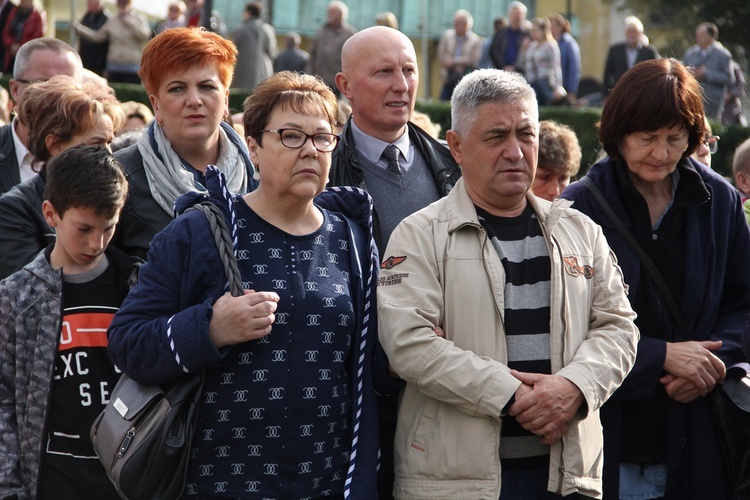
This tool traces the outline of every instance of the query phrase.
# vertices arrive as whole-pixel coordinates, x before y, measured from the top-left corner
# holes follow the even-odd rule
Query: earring
[[[260,175],[259,170],[256,166],[256,168],[252,176],[253,179],[257,181],[261,180],[260,179]]]

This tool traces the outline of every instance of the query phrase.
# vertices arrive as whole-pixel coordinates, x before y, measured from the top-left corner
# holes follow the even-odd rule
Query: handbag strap
[[[604,196],[592,180],[587,175],[578,180],[591,192],[591,193],[615,227],[631,248],[634,251],[649,274],[654,284],[662,296],[671,314],[677,325],[688,338],[692,338],[691,331],[669,289],[655,265],[642,247],[637,241],[633,235],[626,227]]]
[[[203,212],[208,220],[220,257],[229,285],[230,293],[234,296],[240,296],[244,294],[240,273],[238,268],[232,240],[222,212],[214,203],[208,201],[204,201],[191,207],[187,210],[197,210]]]

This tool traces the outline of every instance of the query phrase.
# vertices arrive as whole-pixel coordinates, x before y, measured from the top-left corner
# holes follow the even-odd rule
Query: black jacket
[[[55,241],[55,234],[42,215],[42,206],[46,181],[46,175],[42,173],[27,181],[17,185],[0,198],[0,268],[0,280],[19,270],[26,264],[32,261],[40,251]]]
[[[10,191],[12,187],[21,182],[19,169],[12,132],[12,123],[0,127],[0,194]]]
[[[448,148],[443,145],[417,126],[407,122],[409,136],[412,143],[420,152],[431,170],[439,196],[443,197],[447,195],[461,176],[461,170],[453,158]],[[363,171],[358,161],[350,126],[351,118],[347,122],[341,135],[341,140],[333,153],[329,181],[329,186],[356,186],[368,191],[364,181]],[[379,248],[382,248],[377,213],[374,213],[375,225],[375,239]]]
[[[81,37],[79,43],[79,53],[84,67],[101,76],[105,69],[108,50],[109,48],[109,41],[97,43],[89,41]],[[81,19],[81,24],[93,30],[98,30],[108,21],[109,15],[106,10],[102,10],[95,13],[87,11]]]
[[[502,28],[495,33],[492,40],[489,54],[495,68],[500,69],[504,69],[505,66],[511,65],[516,66],[516,61],[510,63],[504,59],[505,50],[506,48],[509,28],[507,26],[506,28]],[[519,42],[519,48],[518,52],[520,55],[521,49],[523,38],[530,38],[530,32],[524,29],[520,29],[521,40]],[[520,73],[523,68],[517,68]]]
[[[603,78],[603,95],[608,96],[617,82],[628,69],[627,54],[627,45],[623,42],[611,46],[607,58]],[[648,46],[642,46],[638,51],[636,58],[635,64],[648,60],[654,59],[658,59],[660,56],[656,48],[650,45]]]
[[[143,163],[143,159],[136,143],[116,152],[114,156],[124,167],[129,186],[129,194],[120,216],[120,220],[111,244],[127,254],[137,256],[145,260],[151,239],[172,221],[173,217],[164,210],[152,196]]]

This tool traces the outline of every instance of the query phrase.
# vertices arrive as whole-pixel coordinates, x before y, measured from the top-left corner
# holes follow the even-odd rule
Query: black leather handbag
[[[112,392],[109,403],[95,421],[90,432],[95,451],[120,496],[127,500],[172,500],[179,497],[184,487],[191,442],[199,412],[203,383],[203,371],[182,376],[165,385],[142,385],[123,374]],[[212,203],[204,202],[191,208],[203,211],[209,221],[229,283],[230,292],[235,296],[243,295],[242,286],[231,240],[222,212]]]
[[[717,387],[709,396],[709,408],[720,445],[728,478],[733,488],[740,493],[750,494],[750,376],[744,369],[738,377],[731,374],[735,369],[729,369],[724,385]]]
[[[176,499],[183,491],[191,440],[200,404],[203,381],[202,373],[184,375],[168,385],[143,385],[123,374],[111,394],[110,402],[92,426],[91,437],[96,452],[113,484],[122,498],[131,500],[162,499]]]

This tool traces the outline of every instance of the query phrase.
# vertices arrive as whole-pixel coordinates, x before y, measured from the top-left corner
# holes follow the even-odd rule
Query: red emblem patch
[[[389,270],[406,260],[406,256],[401,256],[397,257],[391,256],[381,263],[381,269],[387,269]]]

